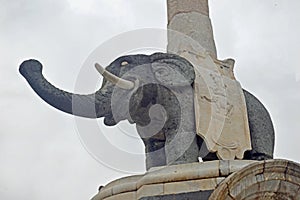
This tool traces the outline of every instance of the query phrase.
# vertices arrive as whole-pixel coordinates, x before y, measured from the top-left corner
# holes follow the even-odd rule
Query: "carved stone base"
[[[250,164],[257,163],[257,164],[261,163],[256,161],[234,160],[236,161],[213,161],[198,163],[194,163],[151,168],[149,171],[142,175],[139,175],[122,178],[114,181],[102,188],[99,192],[92,200],[132,200],[136,199],[141,200],[153,200],[194,199],[208,199],[211,194],[226,177],[233,173],[242,169]]]
[[[300,164],[285,160],[251,161],[239,160],[233,161],[213,161],[201,163],[195,163],[155,168],[151,168],[146,174],[127,177],[116,180],[103,187],[99,192],[92,200],[181,200],[185,199],[192,200],[206,199],[213,200],[230,200],[234,199],[241,200],[264,199],[300,199]]]
[[[210,197],[210,200],[215,200],[236,199],[240,200],[269,199],[275,200],[280,199],[285,200],[289,199],[298,200],[300,199],[300,164],[285,160],[269,160],[264,162],[254,163],[234,173],[225,179],[216,189]]]

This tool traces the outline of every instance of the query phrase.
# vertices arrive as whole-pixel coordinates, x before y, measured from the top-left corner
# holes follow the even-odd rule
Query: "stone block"
[[[285,175],[284,173],[272,172],[267,172],[263,174],[265,180],[283,180],[285,179]]]
[[[260,186],[258,187],[260,188],[255,191],[259,191],[259,189],[262,191],[278,191],[280,186],[281,182],[280,180],[273,180],[269,181],[262,182],[256,185]]]
[[[129,192],[127,193],[123,193],[109,197],[102,199],[105,200],[133,200],[137,199],[137,197],[136,192]]]
[[[180,54],[181,53],[177,51],[183,48],[181,46],[185,46],[184,50],[191,50],[187,47],[192,46],[201,46],[212,55],[215,59],[217,56],[215,44],[213,36],[213,32],[210,19],[205,15],[201,14],[197,12],[191,12],[189,13],[180,13],[173,17],[170,21],[168,25],[168,29],[176,31],[176,32],[169,31],[168,36],[168,52]],[[185,37],[193,39],[191,41],[184,39]],[[190,42],[186,45],[187,40]],[[196,52],[199,53],[204,53],[202,52]],[[182,34],[175,33],[177,32]]]
[[[246,197],[253,195],[253,193],[254,193],[259,190],[259,184],[255,184],[250,187],[246,189],[248,190],[242,190],[241,193],[239,193],[236,197],[235,195],[234,199],[247,199]]]
[[[169,0],[167,1],[168,7],[168,19],[169,21],[176,15],[180,13],[197,12],[207,16],[209,15],[208,0]]]
[[[197,192],[182,193],[178,194],[171,194],[156,196],[152,196],[140,198],[139,200],[178,200],[176,199],[185,200],[208,200],[210,195],[211,195],[212,191],[199,191]]]
[[[256,163],[257,163],[257,161],[249,160],[231,160],[229,164],[229,168],[230,174],[234,172],[238,171],[243,168],[251,164]]]
[[[225,177],[218,177],[216,178],[217,184],[218,185],[221,183],[223,183],[221,182],[225,180]]]
[[[292,183],[285,181],[281,181],[280,184],[279,189],[277,190],[279,193],[286,194],[288,196],[292,196],[292,197],[297,195],[300,189],[300,186],[293,183]]]
[[[200,191],[213,190],[217,187],[217,182],[216,178],[212,178],[212,179],[193,180],[189,181],[185,181],[169,183],[164,184],[164,194],[174,194],[183,193]]]
[[[93,196],[92,200],[98,200],[102,199],[106,197],[112,196],[113,192],[112,194],[112,188],[102,188],[100,192],[94,197]]]
[[[117,185],[113,186],[112,191],[113,194],[119,194],[125,192],[132,191],[136,191],[137,189],[137,187],[136,182],[127,182],[129,183],[124,183]]]
[[[115,186],[124,184],[124,183],[128,184],[126,183],[134,183],[142,177],[145,175],[143,174],[141,175],[134,175],[126,177],[121,178],[113,181],[106,185],[104,188],[111,188]]]
[[[228,176],[230,173],[230,161],[228,160],[221,160],[220,163],[220,176]]]
[[[210,197],[210,200],[223,200],[228,198],[241,199],[299,199],[300,185],[300,166],[299,164],[284,160],[268,160],[254,163],[249,165],[227,177],[214,191]]]
[[[289,161],[287,165],[287,167],[286,174],[289,175],[293,176],[294,177],[299,177],[300,179],[299,175],[300,173],[299,164],[291,161]],[[300,181],[299,182],[300,184]]]
[[[236,185],[229,190],[230,196],[234,197],[235,198],[240,194],[244,192],[249,186],[257,184],[257,180],[255,176],[250,175],[250,176],[245,177],[241,177]]]
[[[300,177],[299,176],[297,177],[298,176],[293,176],[289,174],[286,174],[285,179],[287,181],[291,182],[300,183]]]
[[[144,185],[140,188],[138,189],[137,194],[137,198],[139,199],[143,197],[152,196],[156,196],[164,194],[164,184],[153,184],[149,185]]]
[[[194,179],[211,178],[218,177],[219,175],[219,161],[209,161],[211,162],[199,163],[194,163],[177,165],[173,165],[162,168],[159,170],[149,172],[151,173],[146,173],[145,176],[138,180],[137,184],[137,188],[139,188],[144,185],[173,182],[192,180]]]

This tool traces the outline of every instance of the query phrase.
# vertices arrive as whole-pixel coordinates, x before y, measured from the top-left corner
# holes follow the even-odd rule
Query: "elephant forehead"
[[[152,67],[153,73],[155,77],[159,82],[163,84],[175,86],[179,86],[190,85],[190,79],[186,77],[178,67],[174,65],[167,63],[156,62],[152,64]]]
[[[146,83],[154,83],[156,82],[151,68],[151,64],[149,63],[147,64],[143,64],[132,66],[127,66],[121,69],[120,76],[121,78],[128,79],[137,79],[141,82]]]
[[[113,61],[112,65],[120,66],[123,67],[121,66],[133,65],[139,65],[149,63],[151,62],[149,56],[147,55],[140,54],[136,55],[131,55],[123,56],[118,58],[114,61]]]

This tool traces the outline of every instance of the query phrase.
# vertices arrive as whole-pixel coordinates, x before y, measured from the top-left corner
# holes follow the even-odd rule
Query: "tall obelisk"
[[[209,15],[208,0],[167,0],[168,16],[168,29],[175,31],[169,33],[168,40],[168,51],[172,53],[180,54],[179,51],[190,47],[182,47],[182,45],[186,45],[186,39],[183,39],[183,37],[190,37],[190,39],[194,41],[195,45],[199,45],[203,47],[213,58],[217,58],[217,53],[214,40],[212,27],[211,22]]]
[[[196,128],[197,134],[203,138],[207,147],[210,152],[216,152],[217,156],[222,160],[227,160],[242,159],[245,151],[250,150],[251,146],[250,133],[247,114],[246,104],[242,89],[239,83],[235,78],[233,72],[234,60],[230,59],[223,61],[218,60],[209,13],[208,0],[167,0],[168,16],[168,52],[182,56],[191,62],[194,66],[196,77],[194,83],[194,101]],[[210,99],[207,102],[206,98]]]

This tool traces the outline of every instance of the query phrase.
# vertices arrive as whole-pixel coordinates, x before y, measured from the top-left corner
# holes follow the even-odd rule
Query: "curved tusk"
[[[123,79],[111,73],[105,69],[100,65],[97,63],[96,62],[95,67],[100,74],[107,80],[118,87],[127,90],[132,90],[135,86],[134,82]]]

